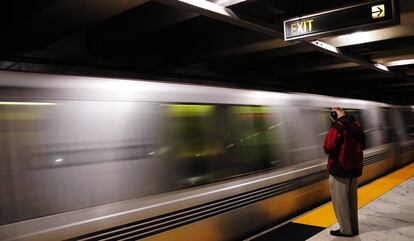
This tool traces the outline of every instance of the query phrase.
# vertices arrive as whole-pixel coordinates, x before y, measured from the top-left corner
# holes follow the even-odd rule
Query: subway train
[[[0,240],[126,240],[211,241],[238,240],[290,218],[329,199],[326,165],[327,158],[322,149],[322,143],[331,123],[329,116],[330,106],[340,106],[361,123],[366,136],[367,148],[364,152],[364,170],[358,184],[366,183],[414,160],[414,106],[397,106],[376,102],[297,93],[283,93],[132,80],[55,75],[0,71]]]

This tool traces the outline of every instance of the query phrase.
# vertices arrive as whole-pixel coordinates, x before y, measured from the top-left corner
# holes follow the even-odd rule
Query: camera
[[[337,120],[338,116],[337,112],[332,110],[332,112],[331,110],[329,116],[330,114],[330,116],[333,120]]]

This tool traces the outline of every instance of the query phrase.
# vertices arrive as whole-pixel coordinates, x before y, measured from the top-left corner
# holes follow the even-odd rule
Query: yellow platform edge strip
[[[376,199],[385,193],[398,186],[407,180],[414,176],[414,163],[412,163],[400,169],[374,181],[358,189],[358,208],[362,207]],[[309,212],[298,218],[293,220],[294,223],[302,224],[327,228],[331,226],[337,222],[333,209],[332,202],[330,202]]]

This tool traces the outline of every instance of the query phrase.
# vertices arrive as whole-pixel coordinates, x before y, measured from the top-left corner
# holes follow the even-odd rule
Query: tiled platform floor
[[[335,240],[339,241],[344,240],[388,241],[414,241],[414,176],[408,180],[381,196],[379,198],[359,209],[359,221],[360,235],[350,238],[330,236],[329,231],[333,229],[338,229],[337,223],[307,240],[310,241],[322,241]]]

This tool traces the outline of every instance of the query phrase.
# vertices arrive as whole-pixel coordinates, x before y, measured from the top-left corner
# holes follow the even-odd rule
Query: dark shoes
[[[337,230],[332,230],[331,229],[330,234],[334,236],[345,237],[353,237],[359,235],[359,233],[358,232],[350,234],[345,234],[341,233],[339,229]]]

